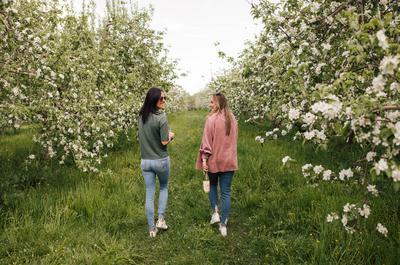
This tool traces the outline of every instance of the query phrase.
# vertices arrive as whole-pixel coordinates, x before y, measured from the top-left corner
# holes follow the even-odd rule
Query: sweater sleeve
[[[168,141],[169,139],[169,128],[167,118],[165,114],[162,114],[160,121],[160,135],[161,141]]]
[[[200,150],[202,160],[203,159],[208,159],[208,157],[212,155],[213,151],[212,149],[214,137],[213,136],[214,127],[214,123],[212,119],[208,118],[205,123]]]

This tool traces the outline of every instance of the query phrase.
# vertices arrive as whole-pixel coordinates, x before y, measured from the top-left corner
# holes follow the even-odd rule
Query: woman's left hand
[[[169,134],[169,141],[172,141],[175,137],[175,133],[174,133],[170,131]]]
[[[203,160],[202,167],[203,167],[203,171],[208,172],[208,165],[206,160]]]

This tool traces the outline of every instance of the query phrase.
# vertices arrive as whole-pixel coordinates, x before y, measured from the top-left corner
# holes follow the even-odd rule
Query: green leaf
[[[343,127],[340,134],[343,135],[347,135],[349,133],[350,129],[350,124],[348,121]]]
[[[385,139],[386,140],[393,135],[393,134],[392,130],[388,128],[385,128],[381,130],[380,134],[381,138]]]
[[[398,192],[400,189],[400,182],[394,182],[393,185],[395,191]]]
[[[377,178],[376,170],[373,168],[370,169],[370,174],[372,182],[374,182],[378,179]]]

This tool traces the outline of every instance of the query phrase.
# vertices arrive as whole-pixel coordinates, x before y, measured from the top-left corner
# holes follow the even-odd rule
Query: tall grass
[[[358,202],[364,192],[356,187],[348,187],[338,184],[321,183],[317,188],[306,184],[299,168],[303,163],[321,164],[330,168],[346,167],[354,158],[359,149],[337,143],[331,151],[316,151],[313,146],[294,143],[285,138],[259,145],[253,140],[263,129],[247,124],[240,124],[238,149],[240,169],[235,173],[232,190],[232,206],[227,238],[221,238],[216,227],[209,225],[210,213],[208,199],[201,189],[202,175],[194,167],[206,112],[183,112],[169,116],[170,125],[176,133],[176,139],[169,148],[172,166],[170,181],[167,220],[170,229],[152,238],[148,237],[144,206],[144,185],[140,170],[140,159],[137,143],[121,139],[120,143],[104,163],[101,174],[95,175],[82,173],[72,167],[40,162],[25,163],[26,157],[36,149],[31,142],[32,130],[28,128],[15,135],[4,135],[0,137],[0,181],[1,185],[0,232],[0,264],[397,264],[400,259],[399,197],[385,194],[374,201],[372,214],[360,227],[360,233],[348,235],[339,223],[329,224],[325,222],[326,215],[333,210],[340,211],[346,202]],[[389,235],[386,239],[373,229],[378,221],[384,223],[389,228]],[[282,168],[281,158],[288,154],[300,164]],[[133,131],[129,138],[136,139]]]

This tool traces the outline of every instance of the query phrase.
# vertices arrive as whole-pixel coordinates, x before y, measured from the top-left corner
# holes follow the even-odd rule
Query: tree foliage
[[[262,20],[264,28],[256,42],[248,46],[233,64],[230,70],[210,84],[210,88],[223,91],[231,98],[233,110],[251,120],[269,118],[277,128],[266,133],[266,138],[293,133],[295,139],[314,142],[322,148],[327,148],[330,140],[341,138],[349,143],[355,143],[361,146],[365,152],[351,168],[334,172],[319,166],[307,165],[303,166],[303,174],[311,181],[317,180],[351,182],[355,181],[367,188],[371,197],[378,193],[374,184],[383,177],[392,182],[395,190],[400,188],[400,165],[399,161],[400,143],[400,13],[398,1],[362,1],[290,0],[277,3],[261,0],[252,9],[254,17]],[[361,214],[369,210],[369,205],[360,207],[345,207],[341,221],[348,232],[355,231],[346,218],[350,218],[350,212],[360,212],[358,216],[369,217]],[[257,140],[262,143],[265,137],[259,136]]]
[[[73,12],[71,7],[63,2],[38,0],[22,1],[8,1],[2,0],[0,6],[0,33],[2,37],[0,41],[0,128],[19,128],[25,124],[34,124],[39,129],[35,140],[44,148],[42,156],[57,159],[61,164],[71,158],[78,167],[85,171],[89,170],[96,171],[96,166],[106,154],[106,149],[112,147],[120,133],[126,132],[136,124],[137,115],[145,92],[152,86],[161,86],[168,91],[173,85],[175,66],[168,58],[163,44],[162,33],[152,30],[149,25],[151,14],[149,10],[140,10],[132,6],[129,11],[127,5],[119,1],[109,1],[107,5],[107,14],[97,22],[91,6],[84,6],[83,12],[78,15]]]

